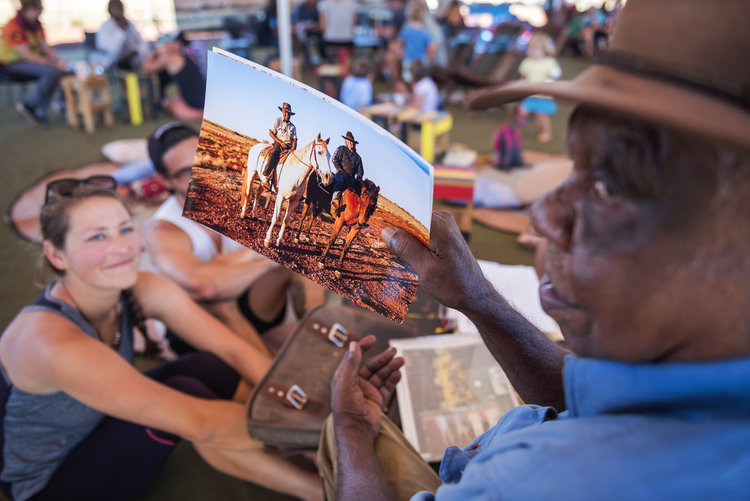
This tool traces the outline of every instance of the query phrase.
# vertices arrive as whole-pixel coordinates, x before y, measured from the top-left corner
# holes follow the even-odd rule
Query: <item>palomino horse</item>
[[[331,157],[327,147],[330,139],[321,140],[320,132],[313,141],[302,148],[288,154],[284,160],[277,165],[278,190],[271,222],[264,241],[266,247],[270,247],[272,233],[283,204],[287,200],[287,207],[276,242],[277,246],[281,243],[289,214],[294,213],[303,193],[307,177],[315,171],[325,185],[330,185],[333,181],[333,174],[330,162]],[[245,218],[248,201],[251,197],[251,192],[254,180],[259,179],[258,187],[255,191],[251,215],[254,217],[260,196],[264,189],[262,184],[267,180],[262,172],[268,158],[262,153],[269,144],[259,143],[251,148],[248,155],[247,169],[243,177],[242,204],[241,218]]]
[[[345,255],[353,240],[369,219],[376,209],[380,188],[370,180],[366,179],[343,191],[341,198],[341,204],[336,213],[336,218],[330,239],[322,255],[319,265],[319,269],[323,269],[325,260],[330,248],[335,241],[341,229],[344,225],[351,227],[347,235],[336,267],[341,268]],[[340,278],[340,272],[336,269],[335,274],[336,278]]]

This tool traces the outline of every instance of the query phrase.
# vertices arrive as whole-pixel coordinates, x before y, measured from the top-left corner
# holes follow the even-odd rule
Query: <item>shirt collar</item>
[[[569,415],[581,417],[603,414],[660,414],[690,418],[725,417],[739,417],[750,418],[750,358],[746,358],[698,363],[677,362],[654,364],[627,364],[595,359],[588,359],[570,355],[565,358],[563,377]]]

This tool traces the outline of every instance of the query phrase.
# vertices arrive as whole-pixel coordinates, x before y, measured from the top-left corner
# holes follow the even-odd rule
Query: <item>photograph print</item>
[[[205,225],[299,273],[341,295],[394,321],[403,321],[419,284],[417,274],[388,250],[379,233],[388,225],[400,227],[428,246],[432,201],[433,167],[400,141],[353,110],[313,89],[232,54],[216,49],[208,54],[207,85],[203,121],[183,216]]]

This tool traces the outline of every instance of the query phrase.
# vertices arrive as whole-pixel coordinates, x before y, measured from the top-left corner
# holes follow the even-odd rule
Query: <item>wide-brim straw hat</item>
[[[535,83],[520,81],[478,91],[468,97],[467,106],[472,109],[488,108],[536,94],[542,94],[587,105],[617,111],[676,129],[750,150],[750,66],[747,61],[750,50],[750,31],[747,20],[750,13],[750,3],[746,0],[629,0],[620,13],[607,51],[595,57],[595,64],[571,81]]]

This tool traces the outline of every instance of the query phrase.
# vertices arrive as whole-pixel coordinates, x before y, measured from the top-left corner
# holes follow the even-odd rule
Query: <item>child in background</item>
[[[413,61],[410,67],[410,71],[414,81],[410,105],[420,109],[420,113],[425,113],[435,111],[439,108],[439,92],[437,86],[429,74],[428,68],[420,61]]]
[[[554,50],[551,40],[545,33],[534,33],[528,44],[528,55],[521,63],[519,69],[520,78],[532,82],[544,82],[559,79],[561,75],[561,69],[558,63],[551,55]],[[552,97],[540,95],[534,95],[523,100],[520,107],[519,120],[522,125],[529,114],[534,114],[538,131],[537,142],[546,143],[551,140],[551,126],[550,115],[556,114],[557,108],[556,103]]]
[[[402,76],[403,80],[408,83],[414,81],[410,72],[411,64],[415,61],[420,61],[428,65],[434,58],[437,47],[432,38],[428,29],[425,24],[425,17],[427,14],[426,7],[419,3],[413,3],[409,6],[407,23],[402,28],[398,37],[403,43]]]
[[[371,64],[369,60],[365,59],[358,59],[353,62],[351,70],[352,74],[346,77],[342,84],[340,94],[340,99],[342,103],[359,112],[371,105],[373,97],[372,83]]]

